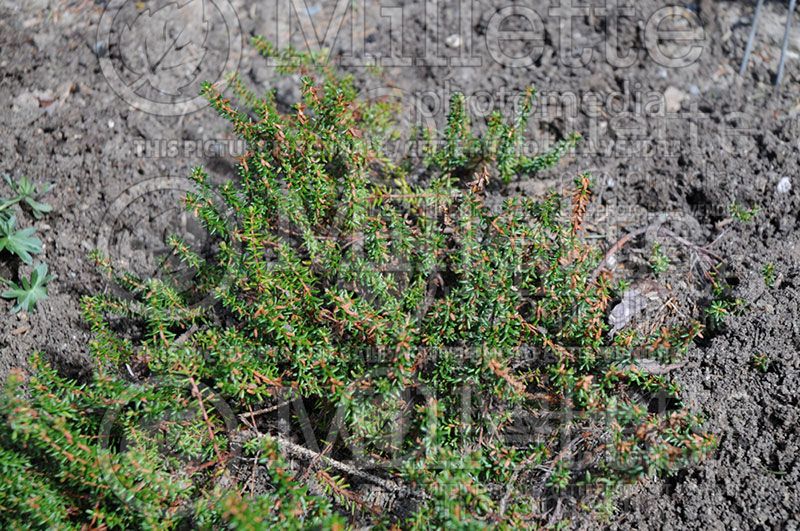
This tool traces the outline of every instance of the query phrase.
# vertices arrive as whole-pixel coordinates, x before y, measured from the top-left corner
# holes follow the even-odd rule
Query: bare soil
[[[347,23],[333,46],[332,59],[351,64],[352,34],[373,54],[395,50],[412,60],[412,66],[387,66],[377,78],[358,65],[349,67],[368,96],[395,96],[403,109],[403,127],[442,121],[449,93],[463,90],[479,115],[486,102],[508,113],[515,93],[533,84],[556,104],[536,108],[530,137],[546,145],[577,130],[586,138],[577,154],[559,168],[530,181],[514,183],[506,193],[538,193],[588,169],[597,179],[598,194],[591,232],[605,247],[664,213],[673,232],[724,257],[726,282],[750,306],[690,349],[686,365],[674,372],[689,405],[706,416],[708,428],[720,437],[717,455],[672,477],[651,479],[631,486],[619,497],[614,522],[591,522],[586,525],[618,528],[795,529],[800,525],[800,452],[798,391],[800,382],[800,95],[800,29],[791,34],[786,78],[778,92],[772,86],[787,11],[784,2],[767,2],[753,56],[744,78],[737,75],[754,6],[749,2],[703,0],[678,6],[705,33],[696,58],[684,67],[658,59],[646,45],[665,1],[635,1],[632,15],[612,22],[597,14],[571,18],[571,42],[562,42],[563,27],[542,0],[525,3],[541,17],[542,52],[532,54],[529,42],[503,41],[504,62],[496,60],[497,30],[491,17],[510,3],[491,0],[474,1],[471,17],[460,17],[457,7],[445,6],[434,21],[421,2],[397,0],[390,5],[402,7],[404,25],[398,30],[376,1],[363,11],[364,29],[350,33]],[[65,371],[80,377],[88,372],[90,332],[80,317],[80,296],[109,288],[86,256],[100,241],[114,257],[141,272],[154,272],[169,232],[192,235],[200,246],[204,236],[176,206],[190,167],[204,165],[216,180],[233,177],[235,160],[227,143],[233,135],[208,107],[182,116],[159,116],[138,110],[116,93],[100,65],[100,58],[118,51],[98,41],[98,29],[107,1],[0,0],[0,172],[57,183],[49,198],[55,211],[38,225],[45,245],[44,257],[57,277],[36,314],[5,315],[0,326],[0,379],[11,367],[24,367],[31,352],[45,352]],[[307,41],[280,5],[232,0],[243,38],[257,34],[301,45]],[[295,90],[245,44],[238,69],[258,89],[276,88],[280,102],[292,102]],[[669,249],[681,275],[671,275],[667,286],[683,302],[694,296],[697,254],[674,244]],[[310,14],[322,35],[337,2],[308,2]],[[749,224],[733,220],[728,212],[732,202],[760,211]],[[650,241],[631,243],[628,260],[646,260]],[[584,46],[595,53],[584,66],[564,58]],[[619,52],[636,53],[628,66],[607,51],[608,42],[620,43]],[[777,280],[769,288],[760,272],[767,263],[774,264]],[[510,67],[508,57],[535,56],[531,65]],[[766,355],[770,362],[766,373],[753,367],[754,355]],[[499,30],[528,29],[520,18],[506,21]],[[435,57],[469,57],[472,65],[460,66],[457,60],[430,60]],[[624,1],[603,3],[610,13],[622,12]],[[572,94],[579,99],[574,113],[564,104]],[[587,105],[585,94],[600,102]]]

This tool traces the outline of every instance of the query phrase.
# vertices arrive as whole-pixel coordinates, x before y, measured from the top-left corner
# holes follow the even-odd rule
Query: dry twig
[[[589,278],[590,281],[594,281],[598,277],[602,270],[608,266],[615,254],[631,241],[636,238],[653,230],[656,236],[661,234],[690,249],[698,254],[721,262],[721,257],[706,246],[700,246],[666,228],[661,227],[663,220],[658,220],[647,227],[638,229],[623,236],[612,245],[606,252],[603,258]]]
[[[271,434],[267,435],[258,434],[261,437],[267,436],[271,438],[286,452],[298,458],[324,463],[325,465],[377,486],[391,493],[402,495],[409,495],[419,499],[429,499],[428,494],[416,492],[407,487],[363,471],[353,466],[334,459],[311,450],[279,436]]]

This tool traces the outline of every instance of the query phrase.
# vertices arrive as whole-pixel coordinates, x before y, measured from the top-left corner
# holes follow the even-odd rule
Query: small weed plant
[[[751,360],[752,366],[762,373],[767,373],[771,365],[769,356],[762,353],[753,355]]]
[[[705,309],[707,328],[714,332],[723,328],[727,319],[732,316],[739,316],[743,315],[748,306],[746,301],[733,295],[733,288],[719,271],[715,270],[708,273],[708,277],[710,281],[712,297],[711,301]]]
[[[741,205],[734,201],[729,207],[729,211],[732,218],[733,219],[743,223],[750,223],[757,216],[760,210],[757,206],[749,209]]]
[[[518,155],[534,96],[530,91],[514,120],[493,116],[483,137],[472,134],[462,96],[453,96],[444,132],[425,136],[424,161],[392,161],[382,152],[393,110],[387,103],[359,101],[353,81],[306,55],[255,40],[256,48],[302,76],[302,98],[290,112],[280,112],[273,94],[255,95],[235,76],[231,84],[236,103],[208,84],[204,96],[248,146],[234,179],[216,185],[201,168],[192,173],[198,191],[188,195],[187,205],[218,243],[214,257],[195,255],[183,241],[172,239],[174,250],[196,273],[193,291],[110,268],[102,255],[95,259],[131,296],[96,295],[83,300],[84,314],[94,333],[92,378],[80,382],[60,374],[36,356],[30,374],[12,374],[2,408],[7,415],[0,429],[0,514],[5,526],[61,528],[342,528],[367,524],[383,528],[512,528],[563,524],[576,514],[608,509],[608,497],[620,483],[685,465],[712,449],[715,440],[698,429],[700,420],[681,406],[678,387],[666,374],[646,370],[635,360],[678,358],[702,330],[696,322],[662,330],[648,337],[623,332],[611,338],[605,318],[618,284],[599,267],[603,253],[581,236],[591,200],[591,177],[579,174],[570,193],[539,198],[509,197],[499,202],[505,182],[552,168],[577,140],[572,136],[537,157]],[[213,303],[196,304],[213,291]]]
[[[46,298],[47,294],[46,285],[51,279],[47,265],[41,261],[34,265],[34,256],[42,252],[42,243],[36,235],[36,227],[20,228],[15,210],[24,209],[37,220],[52,210],[51,206],[41,201],[41,197],[50,190],[50,186],[40,189],[30,180],[24,177],[16,181],[8,176],[4,176],[5,181],[12,194],[9,198],[0,198],[0,253],[11,265],[10,269],[16,269],[13,262],[20,262],[33,268],[29,278],[21,277],[16,283],[10,278],[0,278],[0,283],[5,289],[0,292],[0,297],[17,301],[11,311],[16,312],[22,310],[29,312],[34,310],[38,302]]]
[[[775,286],[777,278],[775,267],[775,263],[769,262],[764,265],[761,270],[762,277],[767,287],[771,288]]]
[[[670,264],[670,260],[667,254],[665,253],[660,244],[653,244],[652,251],[649,260],[649,265],[652,272],[657,276],[662,274],[668,271]]]

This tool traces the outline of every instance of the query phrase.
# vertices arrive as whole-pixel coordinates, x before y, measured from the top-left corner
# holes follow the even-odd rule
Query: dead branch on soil
[[[588,279],[593,282],[599,275],[603,269],[607,268],[614,256],[627,244],[634,239],[651,231],[656,235],[663,235],[688,248],[697,254],[703,256],[707,259],[712,259],[718,261],[722,261],[721,257],[706,246],[700,246],[666,228],[662,227],[664,220],[660,219],[646,227],[638,229],[623,236],[612,245],[606,252],[603,258]]]
[[[281,449],[297,458],[304,459],[315,463],[322,463],[330,467],[372,484],[394,494],[411,496],[418,499],[430,499],[427,494],[414,491],[407,487],[363,471],[353,466],[334,459],[330,457],[314,451],[274,434],[259,434],[258,437],[269,437],[276,442]]]

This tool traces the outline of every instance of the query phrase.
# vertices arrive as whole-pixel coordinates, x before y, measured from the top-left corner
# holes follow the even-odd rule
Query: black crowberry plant
[[[0,430],[0,512],[7,525],[66,528],[182,527],[251,529],[331,527],[465,528],[535,526],[559,523],[577,510],[598,507],[618,483],[680,466],[710,450],[714,440],[698,431],[698,419],[680,406],[677,387],[665,374],[647,370],[637,359],[674,360],[701,330],[694,322],[646,337],[625,330],[611,338],[605,318],[615,294],[610,274],[600,268],[602,253],[582,238],[584,218],[591,202],[591,177],[579,174],[570,195],[496,200],[506,182],[553,167],[578,139],[572,136],[536,158],[517,155],[535,95],[531,91],[511,124],[493,115],[482,138],[472,134],[462,96],[454,96],[443,135],[426,135],[424,170],[391,160],[381,151],[393,110],[386,104],[359,101],[351,78],[339,76],[312,56],[277,49],[257,38],[256,49],[302,75],[302,98],[289,113],[280,112],[273,94],[255,95],[236,76],[231,79],[238,105],[209,84],[203,94],[248,147],[232,180],[216,185],[201,168],[191,174],[198,188],[186,203],[218,243],[214,257],[195,255],[184,242],[173,238],[174,251],[196,272],[195,293],[112,269],[101,255],[95,258],[133,297],[93,296],[82,302],[93,333],[94,372],[90,381],[71,381],[34,357],[31,375],[14,374],[2,408],[8,417]],[[214,292],[214,304],[196,305],[208,289]]]

